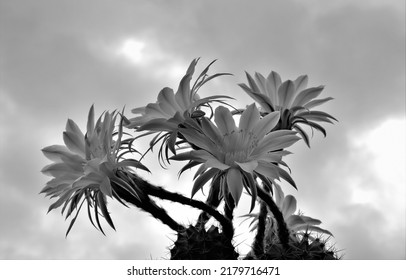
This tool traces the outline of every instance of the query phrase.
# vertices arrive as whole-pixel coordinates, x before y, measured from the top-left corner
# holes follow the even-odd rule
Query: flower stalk
[[[178,193],[171,192],[161,187],[154,185],[143,179],[135,174],[132,173],[127,175],[131,177],[131,181],[146,194],[157,197],[161,199],[167,200],[190,206],[199,209],[203,211],[209,215],[214,217],[221,225],[223,229],[224,234],[232,239],[234,232],[232,222],[215,209],[209,205],[201,201],[186,197]]]
[[[268,211],[267,205],[264,201],[260,201],[260,211],[258,217],[257,232],[255,236],[252,248],[255,256],[259,256],[263,254],[264,252],[264,241],[265,237],[266,223]]]
[[[269,209],[273,215],[278,225],[278,236],[280,241],[282,245],[286,248],[288,247],[289,239],[289,231],[287,225],[285,221],[282,213],[270,195],[263,190],[258,184],[257,186],[257,193],[260,199],[266,203]]]

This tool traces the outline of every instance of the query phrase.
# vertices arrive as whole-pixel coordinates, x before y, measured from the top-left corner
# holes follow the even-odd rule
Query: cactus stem
[[[283,217],[283,215],[278,207],[275,203],[271,196],[267,193],[258,185],[257,186],[257,191],[258,195],[267,205],[274,217],[277,222],[278,226],[278,236],[281,243],[285,248],[289,248],[289,231]]]

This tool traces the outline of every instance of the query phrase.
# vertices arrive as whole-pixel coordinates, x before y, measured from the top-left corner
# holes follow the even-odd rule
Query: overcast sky
[[[352,1],[348,0],[210,1],[108,1],[46,1],[0,0],[0,259],[160,259],[169,257],[168,248],[175,237],[174,233],[148,215],[135,208],[125,209],[113,201],[109,206],[118,231],[106,230],[106,237],[92,227],[84,212],[66,240],[64,234],[69,224],[58,210],[45,214],[51,201],[38,194],[49,178],[39,172],[49,162],[40,151],[45,146],[62,143],[62,132],[68,118],[75,120],[84,130],[88,110],[93,103],[98,114],[125,106],[130,117],[130,109],[154,102],[160,89],[166,86],[175,88],[193,58],[200,57],[198,72],[215,59],[211,72],[230,72],[235,75],[220,78],[201,91],[201,95],[226,94],[238,99],[234,104],[241,107],[253,102],[236,84],[245,82],[244,71],[267,74],[272,70],[280,73],[283,79],[293,79],[302,74],[309,74],[309,86],[326,85],[322,96],[335,98],[321,108],[337,118],[339,123],[327,126],[327,139],[315,133],[310,150],[301,141],[289,150],[295,153],[286,158],[299,189],[295,191],[287,185],[284,189],[297,197],[299,207],[305,214],[322,220],[322,226],[333,233],[335,246],[344,253],[344,259],[405,259],[405,199],[405,2],[401,0]],[[151,176],[144,174],[147,179],[189,196],[192,172],[187,172],[177,181],[178,164],[165,171],[155,168]],[[196,213],[188,208],[169,205],[168,209],[178,220],[186,223],[196,218]],[[245,254],[251,241],[239,234],[240,252]],[[241,203],[237,212],[242,215],[248,211],[248,204]],[[247,223],[238,226],[237,233],[246,231]],[[153,156],[145,163],[156,164]]]

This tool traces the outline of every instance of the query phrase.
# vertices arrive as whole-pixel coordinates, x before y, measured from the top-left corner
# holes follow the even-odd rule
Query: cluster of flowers
[[[207,74],[212,63],[204,69],[192,85],[191,82],[198,59],[194,59],[191,63],[176,92],[168,86],[160,91],[156,102],[131,110],[136,116],[132,118],[125,117],[122,111],[106,112],[95,121],[93,105],[89,111],[86,134],[83,133],[74,121],[68,120],[63,137],[65,145],[55,145],[44,148],[42,153],[54,163],[43,168],[42,172],[53,177],[42,190],[46,195],[58,199],[49,207],[49,211],[62,206],[62,212],[68,217],[77,209],[76,215],[69,226],[68,233],[76,219],[82,205],[86,202],[91,222],[101,230],[99,214],[114,228],[106,206],[107,197],[114,198],[125,204],[120,193],[124,192],[141,202],[146,192],[131,179],[138,169],[150,171],[138,160],[127,156],[137,152],[132,146],[139,138],[154,134],[148,152],[156,145],[161,144],[158,153],[161,164],[166,164],[173,160],[186,162],[180,173],[197,166],[191,197],[208,183],[213,188],[218,188],[218,198],[230,206],[237,206],[244,189],[251,195],[251,212],[256,205],[259,188],[268,192],[276,202],[291,229],[296,229],[291,224],[292,219],[297,222],[300,218],[300,226],[296,230],[311,229],[330,234],[326,231],[314,226],[318,221],[305,216],[292,216],[292,209],[296,207],[296,201],[289,196],[283,199],[275,190],[278,180],[283,179],[296,188],[295,182],[286,170],[288,166],[282,159],[290,153],[286,149],[302,138],[310,148],[310,141],[304,125],[326,134],[320,123],[336,120],[332,115],[312,109],[332,99],[331,97],[318,99],[324,86],[307,88],[308,77],[304,75],[294,80],[282,81],[278,73],[272,71],[266,78],[257,72],[253,77],[247,73],[248,84],[238,84],[255,102],[242,109],[236,109],[228,103],[232,98],[223,94],[202,98],[198,94],[198,90],[208,81],[229,73]],[[123,133],[123,129],[143,132],[136,137],[123,138],[128,133]],[[92,213],[97,223],[93,223]]]

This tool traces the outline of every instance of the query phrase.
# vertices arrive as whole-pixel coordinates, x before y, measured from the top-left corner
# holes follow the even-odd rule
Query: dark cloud
[[[292,150],[296,153],[288,158],[295,180],[300,184],[298,193],[288,187],[298,198],[300,208],[310,215],[320,219],[336,235],[338,245],[348,249],[348,258],[403,258],[396,245],[384,245],[382,239],[375,241],[376,234],[390,238],[404,237],[404,231],[390,232],[381,226],[388,223],[383,211],[369,205],[358,205],[346,200],[353,194],[347,178],[356,174],[361,186],[371,185],[378,193],[377,180],[370,166],[365,166],[353,157],[356,152],[350,141],[386,118],[404,116],[405,45],[404,12],[389,5],[371,5],[339,1],[334,9],[322,1],[315,1],[312,5],[298,1],[114,1],[26,1],[0,2],[0,116],[1,132],[0,187],[2,191],[0,217],[2,224],[1,240],[11,240],[0,244],[0,258],[118,258],[151,258],[163,257],[170,242],[161,236],[164,227],[152,226],[151,217],[142,213],[136,215],[137,228],[144,229],[131,235],[133,216],[118,212],[120,231],[104,238],[84,219],[72,233],[73,238],[63,239],[67,223],[54,213],[44,216],[49,202],[37,194],[48,179],[38,171],[48,162],[40,153],[41,147],[62,142],[62,133],[67,117],[72,118],[84,129],[88,109],[94,102],[98,113],[127,105],[127,110],[154,101],[159,90],[165,86],[176,88],[178,82],[166,71],[177,65],[185,69],[192,58],[202,57],[200,69],[212,59],[219,59],[212,72],[232,72],[235,77],[225,77],[209,86],[205,93],[229,94],[243,101],[239,106],[252,102],[235,84],[245,81],[244,70],[266,74],[273,70],[279,72],[283,79],[293,79],[302,74],[309,74],[311,85],[326,84],[323,96],[331,96],[336,99],[323,107],[340,121],[337,125],[327,125],[328,137],[314,136],[311,151],[301,143]],[[130,37],[145,39],[151,62],[133,66],[114,56],[114,50],[121,41]],[[138,241],[153,234],[155,245]],[[165,179],[173,182],[177,177],[171,175]],[[190,190],[186,187],[181,190],[188,194]]]

